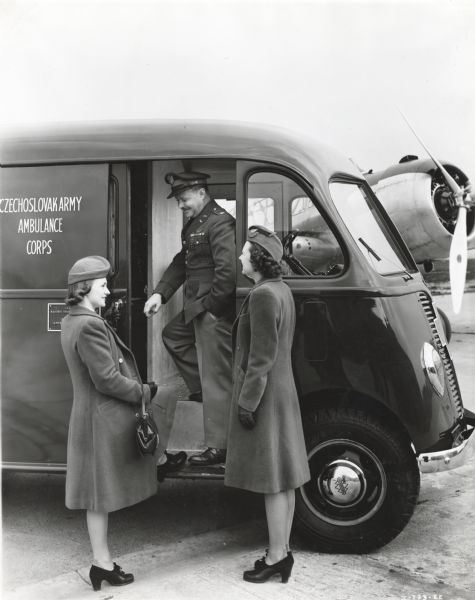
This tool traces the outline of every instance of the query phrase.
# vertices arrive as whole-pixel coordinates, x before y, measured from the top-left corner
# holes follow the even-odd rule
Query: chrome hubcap
[[[310,451],[308,456],[311,475],[311,480],[301,488],[302,499],[313,514],[325,522],[344,527],[356,525],[368,520],[379,511],[387,495],[387,479],[385,470],[379,457],[365,445],[349,439],[332,439],[317,445]]]
[[[359,502],[366,490],[367,485],[364,473],[360,467],[349,460],[341,459],[332,462],[325,467],[317,482],[318,489],[327,502],[335,506],[352,506]]]

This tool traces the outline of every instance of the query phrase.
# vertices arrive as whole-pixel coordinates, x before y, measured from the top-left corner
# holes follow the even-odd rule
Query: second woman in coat
[[[106,276],[111,268],[109,262],[101,256],[89,256],[77,261],[70,270],[68,277],[68,297],[66,301],[70,308],[69,315],[62,320],[61,342],[73,385],[73,402],[69,426],[67,455],[66,506],[71,509],[85,509],[94,562],[89,573],[94,590],[99,590],[103,579],[116,586],[133,582],[133,576],[124,572],[112,561],[107,543],[108,513],[137,503],[155,494],[157,489],[156,460],[153,455],[142,456],[135,443],[135,415],[143,396],[148,405],[156,384],[142,384],[134,356],[96,310],[104,305],[108,292]]]
[[[233,329],[233,371],[234,385],[228,437],[228,450],[224,484],[264,494],[269,537],[269,548],[266,556],[256,562],[253,570],[244,572],[244,580],[257,583],[265,581],[274,574],[280,574],[283,582],[287,581],[293,565],[293,556],[289,549],[289,540],[295,505],[295,490],[310,479],[299,404],[291,366],[291,350],[295,326],[295,309],[292,293],[281,277],[282,244],[274,233],[264,228],[251,227],[240,258],[244,274],[256,283],[244,301]]]

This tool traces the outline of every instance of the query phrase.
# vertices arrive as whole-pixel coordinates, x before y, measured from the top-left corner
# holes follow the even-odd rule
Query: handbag
[[[136,413],[136,439],[139,450],[143,455],[152,454],[156,451],[159,441],[158,428],[151,413],[146,410],[143,393],[142,394],[141,410]]]

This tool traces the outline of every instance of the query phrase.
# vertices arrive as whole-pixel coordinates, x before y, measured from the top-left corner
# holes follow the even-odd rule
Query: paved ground
[[[120,557],[120,563],[135,573],[136,581],[133,585],[114,589],[104,584],[103,590],[94,596],[101,600],[146,600],[150,599],[177,600],[231,600],[288,598],[293,599],[357,600],[405,599],[472,600],[475,587],[475,577],[472,558],[475,547],[474,511],[475,507],[475,464],[456,471],[424,477],[419,503],[412,521],[400,536],[390,544],[377,552],[362,556],[321,554],[309,551],[299,538],[294,545],[296,564],[289,585],[282,585],[276,580],[262,586],[245,583],[241,578],[242,571],[250,566],[258,555],[255,548],[263,548],[265,543],[265,526],[262,518],[244,524],[167,543],[147,546],[141,551]],[[93,597],[87,578],[88,566],[52,579],[19,588],[4,595],[5,600],[55,599],[83,600]]]
[[[297,535],[292,539],[296,562],[289,585],[282,585],[276,580],[261,586],[242,582],[242,573],[262,552],[266,542],[265,523],[260,498],[224,488],[220,482],[170,480],[165,482],[157,498],[111,515],[111,548],[119,563],[136,574],[135,584],[115,589],[104,584],[102,592],[93,593],[87,578],[89,549],[82,514],[63,509],[63,476],[15,475],[6,483],[3,501],[4,598],[11,600],[43,599],[48,600],[95,598],[102,600],[222,600],[271,599],[380,600],[472,600],[475,596],[475,571],[472,564],[475,551],[475,460],[459,470],[423,476],[419,502],[411,522],[393,542],[376,552],[364,556],[322,554],[311,551]],[[452,315],[448,297],[437,297],[436,301],[449,315],[455,332],[450,347],[457,370],[465,404],[475,411],[475,379],[473,372],[475,353],[475,294],[467,294],[461,316]]]

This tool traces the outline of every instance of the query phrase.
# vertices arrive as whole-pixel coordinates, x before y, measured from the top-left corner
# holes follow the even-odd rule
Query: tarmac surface
[[[37,512],[38,522],[30,521],[22,530],[20,514],[14,510],[15,490],[4,497],[3,565],[4,573],[3,598],[10,600],[27,600],[39,598],[47,600],[78,600],[95,598],[99,600],[247,600],[258,599],[393,600],[472,600],[475,596],[475,570],[472,563],[475,550],[475,460],[456,470],[422,476],[420,497],[413,517],[403,532],[387,546],[367,555],[324,554],[312,551],[297,534],[292,537],[295,565],[289,583],[283,586],[276,578],[261,586],[242,581],[242,572],[261,556],[268,539],[260,499],[244,493],[231,503],[229,492],[218,482],[165,481],[160,508],[162,512],[161,531],[156,531],[154,523],[142,509],[120,511],[111,521],[111,535],[116,541],[128,536],[136,536],[135,551],[118,555],[113,559],[135,575],[135,583],[122,587],[111,587],[104,582],[101,592],[93,592],[89,580],[83,516],[61,526],[59,536],[50,538],[51,549],[35,539],[36,527],[41,530],[44,513]],[[475,411],[475,377],[473,373],[475,354],[475,294],[466,294],[461,316],[452,315],[448,296],[435,297],[435,303],[445,310],[452,322],[453,336],[449,348],[455,364],[465,405]],[[50,484],[58,490],[57,496],[40,478],[37,482],[38,506],[41,494],[52,494],[52,502],[58,502],[62,488],[61,476],[50,476]],[[59,565],[53,544],[61,545],[61,539],[70,552]],[[168,512],[181,515],[179,520],[167,523]],[[194,505],[189,504],[189,486],[193,486]],[[34,512],[35,501],[23,507],[25,511]],[[7,518],[10,513],[15,521],[14,527]],[[111,550],[125,547],[114,543]],[[72,549],[76,543],[78,547],[77,555]]]

